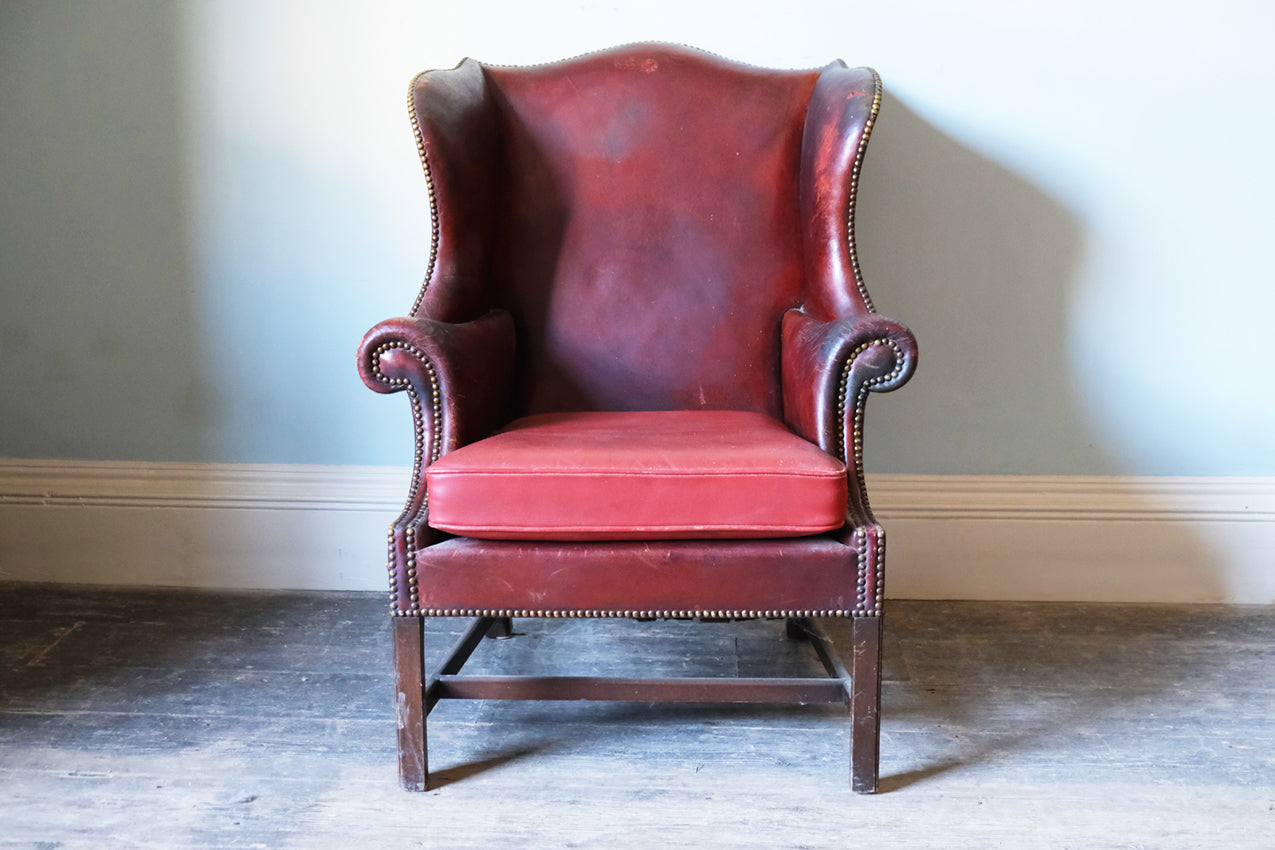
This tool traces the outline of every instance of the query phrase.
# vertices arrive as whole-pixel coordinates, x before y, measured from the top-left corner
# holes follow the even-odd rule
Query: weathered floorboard
[[[381,594],[272,594],[0,585],[0,847],[207,847],[334,848],[383,840],[410,847],[838,847],[874,832],[890,847],[1268,848],[1275,824],[1275,610],[1265,608],[892,602],[884,622],[881,794],[861,798],[848,789],[849,719],[842,705],[801,706],[554,702],[442,701],[430,716],[431,791],[411,795],[397,786],[390,620]],[[514,620],[514,639],[482,642],[465,670],[484,675],[824,676],[808,644],[787,639],[783,622],[722,623]],[[427,670],[446,654],[465,622],[427,621]],[[845,656],[851,641],[848,623],[823,623]]]

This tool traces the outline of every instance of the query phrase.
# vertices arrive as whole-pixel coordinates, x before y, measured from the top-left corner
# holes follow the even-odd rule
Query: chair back
[[[575,410],[735,409],[781,415],[779,342],[781,314],[800,302],[803,268],[798,186],[805,113],[819,72],[760,70],[680,47],[626,47],[544,66],[520,68],[482,66],[499,132],[499,186],[488,272],[489,303],[512,312],[518,331],[518,414]]]

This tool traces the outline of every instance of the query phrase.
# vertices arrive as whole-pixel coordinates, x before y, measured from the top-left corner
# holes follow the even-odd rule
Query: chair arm
[[[917,346],[913,333],[901,324],[875,313],[853,314],[826,322],[799,310],[790,310],[784,315],[782,327],[782,383],[785,421],[794,431],[845,462],[850,476],[851,520],[857,524],[873,522],[864,487],[862,449],[863,415],[868,392],[890,392],[907,382],[916,368]]]
[[[365,385],[380,393],[407,391],[412,398],[417,440],[417,463],[421,468],[452,449],[485,436],[503,424],[510,392],[514,351],[514,325],[508,312],[496,310],[467,323],[446,323],[423,317],[392,318],[376,325],[364,336],[358,351],[358,368]]]
[[[392,611],[399,616],[417,607],[415,553],[435,538],[428,526],[428,498],[425,483],[425,468],[444,453],[486,435],[503,423],[511,389],[515,334],[512,319],[505,311],[493,311],[468,323],[447,323],[423,317],[394,318],[379,323],[366,334],[358,350],[358,368],[365,385],[380,393],[406,391],[410,396],[415,433],[414,468],[405,507],[390,528],[388,540]]]

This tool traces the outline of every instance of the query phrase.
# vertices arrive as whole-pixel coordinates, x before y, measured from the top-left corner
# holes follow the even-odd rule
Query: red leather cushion
[[[494,436],[446,454],[427,469],[430,526],[463,536],[493,539],[543,539],[562,540],[779,537],[816,534],[841,527],[846,517],[847,486],[845,465],[763,414],[734,411],[664,411],[656,412],[592,412],[536,415],[519,419]]]

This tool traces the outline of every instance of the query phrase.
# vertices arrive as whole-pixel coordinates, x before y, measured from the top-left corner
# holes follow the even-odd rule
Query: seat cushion
[[[493,539],[600,540],[776,537],[817,534],[843,526],[847,511],[847,478],[844,464],[765,415],[738,411],[659,411],[543,414],[518,419],[496,435],[444,455],[427,469],[430,526],[461,536]]]

